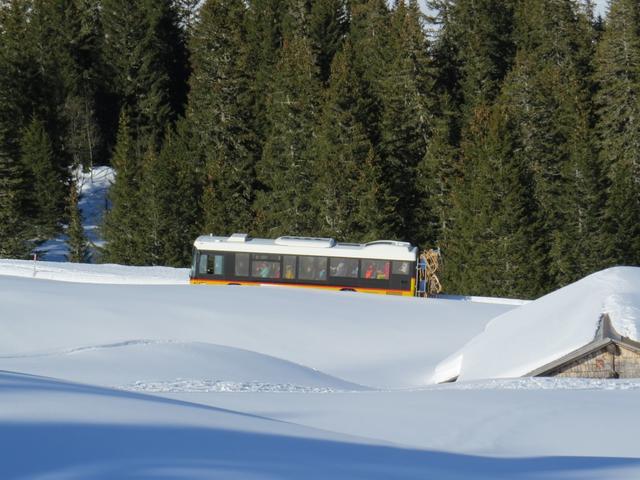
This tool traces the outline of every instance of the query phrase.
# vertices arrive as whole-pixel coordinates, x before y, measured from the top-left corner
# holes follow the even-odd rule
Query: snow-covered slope
[[[489,319],[514,307],[494,304],[475,304],[470,302],[429,300],[338,292],[306,291],[285,288],[183,285],[106,285],[69,283],[0,276],[0,351],[5,355],[55,353],[62,350],[142,340],[151,341],[203,342],[246,350],[293,362],[357,384],[380,387],[402,387],[425,384],[432,375],[435,364],[481,331]],[[216,378],[231,381],[235,378]],[[0,358],[0,369],[5,368]]]
[[[526,379],[465,382],[441,386],[426,385],[433,377],[436,364],[483,331],[493,317],[528,318],[536,302],[520,306],[457,300],[429,300],[282,288],[185,286],[186,272],[111,266],[38,265],[35,279],[28,274],[28,263],[5,261],[0,264],[0,479],[110,479],[119,478],[240,479],[529,479],[640,479],[640,446],[635,440],[640,423],[636,413],[640,381],[610,382]],[[604,303],[621,330],[640,302],[634,294],[635,272],[613,271],[584,291],[557,295],[554,305],[573,304],[597,287],[609,294],[589,299],[595,312]],[[602,412],[616,412],[615,434],[601,442],[600,433],[611,428],[611,416]],[[167,285],[156,285],[159,279],[175,279]],[[52,280],[39,279],[40,267]],[[578,308],[563,307],[567,316]]]
[[[61,378],[82,383],[96,383],[123,389],[145,391],[312,391],[363,390],[360,386],[331,377],[320,372],[287,361],[245,350],[198,342],[152,341],[132,341],[114,344],[70,349],[53,353],[0,356],[0,363],[4,370],[26,372],[37,375]]]
[[[502,378],[522,376],[585,345],[594,339],[601,314],[608,313],[616,330],[622,335],[639,341],[640,325],[640,267],[616,267],[599,272],[500,316],[490,321],[483,332],[438,366],[434,381],[444,381],[459,375],[459,380],[471,380],[487,378]]]

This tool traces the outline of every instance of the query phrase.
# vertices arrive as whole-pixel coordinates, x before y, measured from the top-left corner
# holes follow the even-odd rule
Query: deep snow
[[[486,378],[505,378],[522,376],[587,344],[594,339],[601,315],[608,314],[617,333],[635,340],[639,340],[640,324],[640,267],[615,267],[596,273],[500,316],[488,323],[483,333],[474,338],[460,350],[438,365],[434,379],[437,383],[459,375],[459,380],[474,380]]]
[[[56,354],[79,347],[101,346],[136,341],[202,342],[256,352],[310,367],[352,383],[377,387],[402,387],[422,385],[428,382],[437,363],[481,331],[491,318],[515,307],[509,305],[489,304],[447,300],[435,300],[286,288],[190,285],[103,285],[87,283],[67,283],[0,275],[0,351],[4,355]],[[121,349],[117,356],[122,358],[136,350],[132,346]],[[138,378],[145,381],[172,381],[176,378]],[[153,349],[144,349],[154,363]],[[236,380],[232,378],[206,378],[210,380]],[[100,265],[88,266],[99,272]]]
[[[500,300],[416,299],[283,288],[186,286],[185,270],[37,263],[35,279],[29,272],[29,262],[0,261],[0,473],[2,478],[75,479],[149,478],[294,479],[304,478],[409,479],[631,479],[640,478],[640,447],[636,440],[640,419],[636,414],[640,382],[631,380],[614,382],[547,379],[518,379],[431,385],[436,365],[475,337],[495,329],[493,317],[528,318],[536,303],[503,305]],[[612,280],[608,305],[624,306],[620,312],[630,312],[639,304]],[[612,431],[603,442],[601,432]]]

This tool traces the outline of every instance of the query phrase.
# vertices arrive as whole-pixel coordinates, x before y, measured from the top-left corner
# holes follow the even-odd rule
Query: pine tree
[[[477,107],[474,116],[461,147],[465,169],[463,185],[457,188],[454,199],[456,207],[453,231],[445,250],[448,254],[446,278],[450,289],[463,293],[515,297],[532,297],[539,293],[539,283],[536,270],[531,268],[535,253],[535,246],[530,240],[535,237],[534,205],[529,170],[514,156],[515,144],[511,134],[513,126],[504,107],[497,106],[493,108]]]
[[[3,123],[6,119],[0,118],[0,257],[7,258],[23,258],[29,253],[31,245],[28,241],[29,237],[28,219],[25,205],[27,201],[27,186],[24,180],[25,176],[23,167],[18,158],[16,150],[7,134]],[[5,100],[0,86],[0,104]],[[6,113],[0,110],[0,114]]]
[[[437,42],[434,49],[434,53],[438,67],[440,84],[452,99],[453,105],[462,110],[465,115],[471,114],[476,104],[489,104],[497,97],[502,81],[512,64],[516,50],[513,37],[514,17],[514,7],[517,2],[512,0],[429,0],[430,9],[436,12],[436,22],[440,23]]]
[[[29,237],[28,187],[25,169],[20,159],[18,142],[23,100],[19,94],[20,88],[19,82],[20,64],[17,46],[23,37],[15,32],[22,32],[25,13],[23,6],[12,2],[9,6],[0,6],[0,257],[23,258],[30,252]]]
[[[452,211],[453,207],[451,199],[452,186],[456,179],[462,175],[458,157],[460,152],[454,147],[455,116],[448,95],[444,93],[434,114],[426,153],[417,167],[416,176],[416,187],[419,201],[415,217],[415,221],[418,227],[414,241],[419,245],[427,247],[441,246],[448,243],[452,222]]]
[[[377,158],[372,158],[373,147],[358,119],[358,102],[360,94],[357,76],[353,68],[353,50],[347,40],[343,50],[336,55],[333,62],[330,83],[317,132],[314,158],[315,180],[312,191],[313,203],[318,208],[318,225],[316,234],[352,241],[357,241],[371,237],[373,225],[376,231],[388,231],[394,224],[390,218],[379,218],[382,211],[391,211],[396,218],[395,204],[383,195],[368,205],[361,200],[366,196],[367,200],[372,200],[369,194],[382,187]],[[373,206],[380,207],[381,212],[372,212]]]
[[[69,223],[67,231],[69,252],[67,259],[69,262],[80,263],[85,263],[90,261],[90,253],[88,248],[88,244],[83,228],[81,212],[79,206],[79,195],[76,180],[70,183],[70,191],[68,201],[68,209]]]
[[[51,15],[56,41],[57,62],[64,88],[61,110],[61,123],[65,129],[63,144],[71,165],[82,165],[85,169],[107,160],[106,142],[110,137],[110,133],[104,131],[112,127],[103,116],[101,102],[107,91],[105,78],[106,69],[101,59],[102,35],[100,20],[100,0],[56,0],[51,3]]]
[[[258,194],[256,205],[258,226],[261,232],[270,236],[283,234],[298,235],[313,234],[317,220],[310,197],[313,181],[313,159],[312,148],[315,125],[317,121],[320,87],[311,47],[305,37],[296,37],[285,41],[272,86],[266,115],[271,119],[269,131],[258,168],[258,179],[266,189]]]
[[[381,166],[381,161],[372,147],[360,169],[355,184],[354,197],[358,199],[358,203],[354,215],[356,231],[361,232],[358,239],[363,242],[385,239],[396,238],[396,234],[399,230],[400,219],[397,213],[397,197],[389,188],[388,184],[385,180],[383,170]]]
[[[360,120],[366,129],[368,137],[377,150],[380,141],[381,131],[382,102],[385,93],[381,87],[380,79],[385,78],[390,59],[389,55],[388,40],[390,36],[390,13],[385,0],[359,0],[350,2],[350,25],[348,37],[355,53],[354,62],[354,68],[360,80],[361,97],[359,102]]]
[[[201,197],[201,184],[197,161],[193,154],[193,135],[188,122],[182,119],[177,122],[175,130],[170,130],[165,138],[158,160],[162,173],[159,191],[164,192],[164,209],[162,216],[164,226],[161,241],[162,246],[161,263],[165,265],[177,267],[184,267],[190,264],[193,240],[200,232],[202,213],[197,200]]]
[[[433,104],[433,99],[428,96],[431,87],[427,40],[422,28],[420,9],[415,1],[407,5],[402,1],[397,3],[391,17],[389,46],[390,60],[385,73],[380,82],[382,97],[382,114],[380,124],[380,142],[378,149],[385,178],[389,183],[389,188],[398,198],[398,213],[401,219],[400,230],[395,235],[409,239],[415,238],[421,227],[416,218],[416,211],[420,203],[415,182],[417,167],[426,152]]]
[[[149,137],[157,146],[161,142],[166,128],[182,113],[186,97],[187,65],[184,35],[178,24],[179,13],[173,0],[145,0],[133,3],[125,0],[102,0],[102,17],[105,41],[103,50],[105,59],[113,72],[113,90],[120,100],[118,107],[126,108],[130,119],[134,139],[141,139],[140,151],[144,152]]]
[[[112,161],[116,174],[115,180],[109,191],[108,197],[111,207],[105,214],[102,232],[106,243],[102,258],[105,262],[135,265],[144,264],[144,254],[143,249],[144,243],[142,227],[142,207],[143,203],[139,193],[140,183],[140,166],[130,129],[129,120],[124,108],[120,118],[117,142]]]
[[[320,78],[323,83],[328,82],[331,71],[331,63],[336,53],[338,52],[348,30],[347,4],[345,0],[320,0],[313,3],[309,17],[309,26],[311,42],[315,55]]]
[[[38,239],[43,240],[54,233],[57,229],[64,210],[64,191],[65,187],[60,174],[54,162],[54,154],[51,142],[42,122],[34,118],[23,133],[20,144],[21,154],[21,159],[32,183],[30,203],[34,209],[33,213],[34,233]]]
[[[205,185],[202,203],[204,221],[202,225],[206,231],[220,233],[238,231],[247,231],[251,228],[255,181],[256,141],[254,133],[250,131],[249,106],[251,102],[248,81],[249,76],[246,51],[246,33],[243,28],[246,12],[245,4],[241,1],[210,0],[203,6],[200,16],[200,22],[194,31],[191,44],[193,68],[188,118],[197,137],[197,155],[204,165]]]
[[[616,0],[611,3],[605,31],[597,52],[595,77],[600,87],[594,99],[599,110],[596,128],[600,161],[608,176],[609,185],[606,215],[608,261],[615,264],[640,265],[640,71],[640,8],[634,0]]]
[[[141,244],[140,249],[141,256],[139,262],[146,265],[163,265],[163,245],[164,237],[167,232],[167,227],[165,214],[170,201],[171,191],[166,189],[170,184],[167,178],[169,172],[167,166],[159,161],[159,157],[155,150],[155,146],[151,142],[142,158],[140,176],[140,188],[139,193],[141,201],[140,210],[141,215],[140,220],[139,235]]]
[[[538,212],[536,217],[539,222],[539,240],[545,247],[532,268],[539,270],[543,291],[551,290],[587,273],[583,269],[589,263],[586,259],[598,242],[598,179],[585,180],[594,173],[595,164],[588,134],[590,113],[588,94],[591,88],[589,81],[589,58],[592,47],[593,32],[589,20],[571,0],[536,2],[526,0],[516,10],[517,27],[514,34],[519,50],[512,70],[503,83],[501,102],[514,120],[516,149],[515,155],[532,173],[533,189]]]
[[[286,10],[286,3],[279,0],[251,0],[246,16],[246,38],[247,72],[250,76],[249,81],[251,109],[250,128],[258,136],[260,147],[264,141],[269,124],[269,119],[266,113],[266,107],[271,83],[278,57],[283,41],[282,25]]]

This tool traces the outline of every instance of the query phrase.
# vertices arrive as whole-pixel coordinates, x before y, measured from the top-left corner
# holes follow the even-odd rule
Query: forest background
[[[0,257],[22,258],[68,224],[72,261],[85,259],[73,171],[109,163],[117,172],[103,229],[106,245],[101,260],[132,265],[188,266],[193,239],[201,233],[228,234],[241,231],[258,236],[298,235],[327,236],[357,242],[388,238],[407,240],[426,248],[440,247],[444,260],[443,283],[448,292],[532,298],[611,265],[640,265],[640,4],[635,0],[611,0],[606,21],[594,14],[594,3],[584,0],[431,0],[426,16],[416,1],[337,0],[0,0]]]

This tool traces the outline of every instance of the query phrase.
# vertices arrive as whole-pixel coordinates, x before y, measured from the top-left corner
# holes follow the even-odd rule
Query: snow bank
[[[75,348],[61,351],[31,355],[0,355],[0,364],[5,371],[16,371],[91,384],[99,384],[128,390],[161,392],[190,391],[322,391],[363,390],[360,386],[334,378],[312,369],[279,359],[245,350],[197,342],[153,341],[130,341],[114,344]]]
[[[97,265],[78,263],[70,263],[39,261],[14,260],[0,259],[0,276],[13,276],[70,282],[83,283],[118,284],[187,284],[189,280],[189,270],[166,267],[132,267],[110,264],[101,264]]]
[[[81,347],[100,346],[140,340],[184,342],[201,342],[250,351],[295,363],[356,384],[377,387],[404,387],[428,383],[436,363],[480,332],[489,319],[512,308],[511,306],[467,302],[281,288],[191,285],[103,285],[84,283],[65,283],[0,275],[0,352],[6,356],[56,352]],[[218,377],[201,374],[203,380],[244,381],[265,381],[264,377]],[[63,378],[65,373],[48,370],[46,374]],[[0,369],[10,363],[9,359],[0,359]],[[278,382],[297,383],[295,377],[288,382],[284,375]],[[180,377],[194,379],[193,375],[180,373]],[[151,381],[155,379],[144,377],[136,380]]]
[[[640,267],[615,267],[593,274],[577,282],[504,314],[490,321],[483,332],[458,351],[437,366],[434,381],[441,382],[459,375],[459,380],[517,377],[524,375],[585,345],[593,340],[598,327],[601,314],[608,313],[616,330],[622,335],[638,341],[640,329]]]

